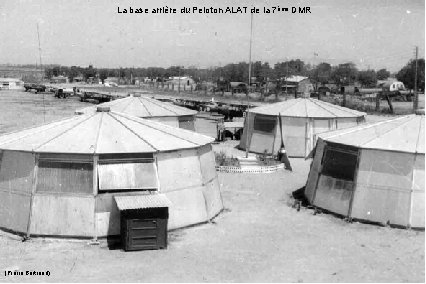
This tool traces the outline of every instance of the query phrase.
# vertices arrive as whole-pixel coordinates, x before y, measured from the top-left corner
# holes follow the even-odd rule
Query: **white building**
[[[14,78],[0,78],[0,89],[7,89],[5,90],[12,89],[23,89],[24,87],[24,83],[22,80]]]

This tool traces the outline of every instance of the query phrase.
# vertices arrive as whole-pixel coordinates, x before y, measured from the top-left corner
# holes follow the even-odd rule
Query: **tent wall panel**
[[[380,223],[385,224],[389,221],[390,224],[405,226],[409,224],[410,193],[392,190],[388,189],[367,187],[364,185],[357,185],[353,205],[351,217],[358,219],[367,220]]]
[[[320,175],[314,201],[314,205],[331,211],[342,215],[347,216],[349,211],[350,201],[354,187],[354,185],[352,181],[343,180],[322,175]]]
[[[169,213],[168,228],[173,229],[186,226],[195,224],[207,221],[209,219],[207,213],[206,202],[202,190],[204,189],[201,187],[192,188],[184,189],[176,191],[164,193],[170,201],[171,201],[172,205],[169,209]]]
[[[361,185],[387,189],[393,189],[407,191],[412,187],[412,173],[415,155],[407,153],[400,153],[387,151],[371,150],[362,149],[362,158],[359,167],[357,183]]]
[[[199,154],[200,164],[203,182],[204,184],[208,182],[217,177],[217,175],[215,167],[215,158],[213,150],[212,152],[212,147],[211,145],[207,145],[199,148]]]
[[[215,178],[210,182],[205,185],[202,189],[203,194],[205,199],[205,203],[207,208],[207,213],[208,219],[210,219],[216,216],[223,208],[222,197],[221,199],[220,188],[218,178]]]
[[[179,128],[179,121],[177,117],[145,117],[146,119],[150,119],[150,120],[158,122],[171,126],[178,128]]]
[[[293,157],[305,157],[306,155],[305,149],[306,139],[306,128],[307,118],[282,117],[282,125],[283,123],[282,129],[284,136],[284,141],[288,156]]]
[[[30,195],[13,193],[10,192],[0,191],[0,200],[2,204],[0,207],[0,227],[22,233],[26,233],[27,229],[28,222],[30,210],[30,201],[31,199]]]
[[[259,132],[252,132],[250,142],[250,151],[256,153],[264,153],[265,151],[269,154],[273,154],[274,135],[272,134],[263,133]]]
[[[281,135],[285,135],[280,133],[282,133],[281,128],[280,129],[278,122],[274,133],[275,139],[273,145],[273,153],[274,155],[278,154],[279,151],[281,147]],[[283,138],[284,141],[284,136],[282,136]]]
[[[310,137],[310,141],[309,145],[311,146],[311,149],[309,149],[309,153],[315,146],[316,141],[317,143],[317,134],[325,132],[331,130],[333,127],[334,120],[332,119],[314,119],[313,121],[312,130],[312,134]]]
[[[414,168],[413,173],[413,189],[412,196],[411,219],[411,227],[417,227],[424,228],[425,224],[425,158],[424,154],[417,154],[415,160]]]
[[[246,149],[247,143],[248,142],[250,145],[250,141],[247,141],[247,135],[249,140],[251,139],[251,135],[253,131],[253,127],[255,114],[253,113],[249,113],[246,117],[244,121],[244,126],[242,135],[240,139],[240,148],[245,149]]]
[[[423,154],[416,154],[415,159],[413,173],[413,188],[414,190],[418,190],[424,192],[425,190],[425,155]]]
[[[59,195],[52,195],[36,194],[34,197],[32,211],[31,228],[30,230],[31,234],[61,236],[73,236],[90,237],[94,235],[94,223],[95,201],[94,197],[83,197]]]
[[[412,194],[412,204],[411,223],[411,227],[420,228],[424,228],[425,226],[425,195],[424,191],[422,192],[418,192],[414,191]]]
[[[309,136],[309,140],[308,144],[309,146],[306,152],[308,155],[310,152],[315,146],[317,139],[317,134],[325,132],[331,130],[333,126],[334,120],[335,119],[313,119],[311,125],[310,123],[311,130],[310,128],[311,135]]]
[[[218,135],[217,130],[217,126],[218,124],[216,120],[204,118],[205,117],[197,117],[195,123],[195,128],[196,132],[205,135],[216,139]]]
[[[158,172],[160,183],[161,191],[165,192],[202,185],[202,178],[199,160],[197,150],[183,150],[179,151],[158,153],[157,157],[158,167]]]
[[[352,212],[351,217],[359,219],[369,220],[375,222],[395,224],[405,226],[409,224],[410,215],[410,200],[412,181],[412,166],[414,163],[414,154],[374,150],[364,150],[363,148],[359,165],[357,183],[357,188],[354,194]]]
[[[108,193],[104,193],[96,196],[95,215],[96,213],[96,226],[97,236],[101,237],[109,235],[120,235],[120,214],[113,196],[128,195],[130,193],[113,193],[115,194]],[[147,194],[143,192],[135,192],[131,195]]]
[[[341,118],[337,119],[337,129],[342,129],[350,127],[356,126],[358,125],[357,118]]]
[[[327,131],[329,131],[331,128],[332,119],[314,119],[313,122],[313,131],[314,135],[320,133]]]
[[[305,195],[308,200],[312,203],[312,200],[314,196],[319,176],[318,176],[320,171],[323,154],[325,145],[324,141],[321,138],[317,143],[316,147],[316,151],[312,164],[305,189]]]
[[[33,178],[33,174],[35,163],[35,159],[33,154],[31,153],[12,151],[2,151],[2,157],[0,167],[0,190],[12,192],[31,193]]]

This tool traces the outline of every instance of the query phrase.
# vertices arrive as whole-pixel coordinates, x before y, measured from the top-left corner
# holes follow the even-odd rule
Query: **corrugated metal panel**
[[[172,205],[169,199],[163,194],[148,194],[146,195],[134,195],[118,196],[114,196],[117,206],[120,210],[128,210],[139,209],[154,208],[169,207]]]
[[[259,107],[254,108],[250,110],[250,112],[268,115],[279,115],[283,116],[323,118],[346,117],[361,117],[366,115],[366,113],[335,105],[322,101],[316,99],[306,98],[298,98]]]

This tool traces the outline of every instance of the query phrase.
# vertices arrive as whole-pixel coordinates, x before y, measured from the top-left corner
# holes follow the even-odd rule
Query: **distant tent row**
[[[316,206],[344,216],[350,218],[405,227],[425,228],[425,146],[424,115],[409,115],[385,121],[319,134],[315,155],[306,185],[305,194],[309,202]]]
[[[254,108],[250,110],[245,120],[243,135],[240,141],[240,148],[244,149],[248,148],[250,152],[261,153],[276,154],[280,148],[282,135],[288,156],[293,157],[305,157],[311,152],[315,145],[315,136],[320,133],[331,130],[337,129],[341,129],[357,125],[365,121],[365,113],[342,107],[314,99],[308,98],[299,98]],[[279,116],[281,116],[282,125],[279,124]]]
[[[172,203],[169,209],[169,229],[182,227],[206,221],[217,215],[223,207],[211,143],[214,139],[188,130],[176,128],[156,122],[110,111],[108,107],[100,107],[97,112],[76,116],[48,124],[0,136],[0,227],[7,230],[30,235],[96,237],[120,234],[120,222],[118,209],[114,200],[114,196],[132,196],[136,199],[143,199],[146,195],[164,194]]]

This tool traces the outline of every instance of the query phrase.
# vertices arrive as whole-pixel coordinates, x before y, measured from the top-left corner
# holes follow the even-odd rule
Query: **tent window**
[[[155,163],[138,163],[107,163],[98,165],[99,185],[99,191],[116,191],[139,190],[157,190],[158,186]]]
[[[66,193],[80,193],[91,194],[93,191],[93,164],[81,162],[68,162],[48,160],[39,160],[38,170],[36,192],[43,192]]]
[[[357,163],[357,153],[352,151],[347,151],[326,147],[325,154],[323,158],[321,174],[335,178],[340,179],[353,181],[356,169]]]
[[[275,118],[272,119],[268,117],[264,117],[258,116],[256,115],[254,119],[254,124],[253,128],[255,131],[259,131],[269,133],[273,133],[273,132],[275,128],[276,122]]]

